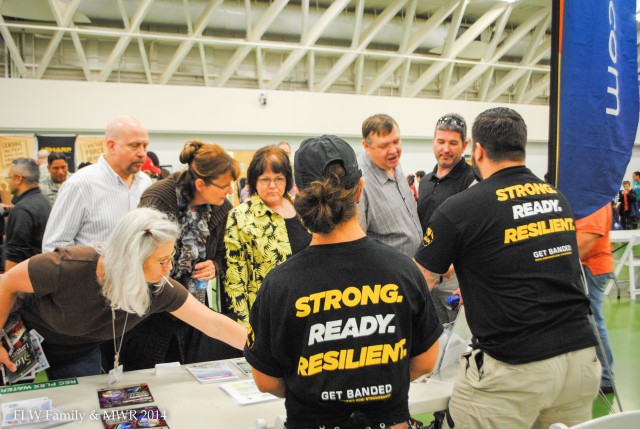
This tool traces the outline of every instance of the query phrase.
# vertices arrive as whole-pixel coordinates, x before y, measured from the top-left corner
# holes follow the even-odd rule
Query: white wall
[[[195,138],[221,144],[228,150],[251,150],[283,140],[289,141],[294,150],[304,138],[325,133],[337,134],[354,145],[358,153],[360,149],[360,126],[365,118],[376,113],[388,113],[399,122],[404,146],[402,163],[405,173],[432,169],[435,162],[430,146],[435,122],[443,114],[454,111],[462,114],[470,124],[478,113],[497,104],[460,101],[281,91],[266,91],[218,88],[18,79],[0,79],[0,134],[29,134],[34,133],[100,135],[108,121],[116,115],[132,114],[140,118],[151,132],[151,149],[157,153],[162,163],[179,168],[178,154],[185,140]],[[541,177],[547,169],[548,111],[547,106],[509,105],[521,114],[527,123],[529,139],[527,165]],[[631,177],[630,171],[640,170],[640,152],[636,148],[626,176]],[[261,91],[267,95],[267,104],[263,106],[258,101]]]

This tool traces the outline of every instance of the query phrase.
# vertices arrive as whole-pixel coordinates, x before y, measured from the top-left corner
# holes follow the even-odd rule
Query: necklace
[[[115,355],[114,356],[114,370],[119,366],[119,357],[123,342],[123,339],[125,332],[129,313],[127,311],[125,318],[124,324],[119,346],[116,346],[116,340],[115,317],[115,310],[112,306],[112,321],[113,339]]]

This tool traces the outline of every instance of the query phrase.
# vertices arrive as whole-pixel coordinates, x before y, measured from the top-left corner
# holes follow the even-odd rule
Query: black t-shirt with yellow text
[[[588,321],[589,301],[583,291],[573,215],[569,205],[564,196],[553,187],[543,182],[524,166],[502,169],[463,193],[451,197],[436,210],[431,219],[422,244],[414,259],[434,273],[445,273],[452,262],[459,280],[469,326],[478,341],[477,347],[499,360],[512,364],[519,364],[541,360],[595,345],[596,341]]]
[[[442,332],[422,275],[411,259],[386,245],[366,237],[352,242],[310,246],[271,271],[262,284],[251,312],[249,339],[244,351],[247,361],[256,369],[270,376],[285,379],[287,419],[289,427],[337,426],[346,421],[353,412],[363,413],[370,422],[398,422],[408,419],[409,359],[426,351],[436,342]]]

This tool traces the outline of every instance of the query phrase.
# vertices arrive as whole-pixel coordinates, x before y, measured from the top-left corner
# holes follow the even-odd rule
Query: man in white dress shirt
[[[149,139],[147,130],[137,118],[130,116],[121,116],[115,118],[107,125],[104,144],[105,152],[99,159],[97,163],[80,170],[65,182],[60,191],[49,219],[43,239],[43,252],[53,251],[57,247],[106,241],[114,227],[125,214],[137,207],[142,193],[152,183],[150,178],[141,171],[146,156]]]

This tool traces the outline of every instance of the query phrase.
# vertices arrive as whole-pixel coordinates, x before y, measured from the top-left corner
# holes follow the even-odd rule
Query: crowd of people
[[[90,375],[117,369],[133,370],[173,361],[187,363],[246,356],[259,389],[286,398],[287,428],[417,427],[408,411],[408,383],[434,369],[443,327],[458,315],[445,301],[454,293],[462,296],[473,339],[472,350],[462,355],[447,420],[457,428],[545,428],[556,421],[571,425],[591,418],[591,403],[600,388],[612,388],[613,371],[602,372],[600,361],[614,362],[607,341],[603,358],[588,320],[590,301],[582,285],[582,260],[601,339],[607,339],[602,310],[603,277],[613,270],[606,249],[611,214],[575,223],[568,203],[559,191],[539,179],[525,165],[527,128],[521,116],[511,108],[491,108],[474,120],[470,136],[463,116],[450,112],[436,121],[432,145],[436,164],[431,172],[406,176],[401,166],[402,141],[399,123],[387,114],[375,114],[362,123],[362,151],[358,157],[349,143],[331,134],[303,140],[291,161],[291,146],[285,142],[257,150],[248,167],[246,180],[236,189],[242,201],[235,208],[228,200],[241,176],[240,165],[219,145],[189,140],[179,154],[183,169],[171,175],[148,150],[149,134],[137,117],[116,117],[106,126],[104,154],[93,164],[70,174],[64,154],[38,154],[47,164],[28,159],[14,160],[8,176],[16,205],[1,207],[8,212],[6,272],[0,281],[0,323],[15,311],[44,337],[43,348],[51,365],[49,378]],[[621,191],[623,209],[636,204],[635,191]],[[524,212],[520,207],[543,203],[554,210]],[[0,347],[0,363],[15,371],[6,351]],[[471,164],[462,156],[471,140]],[[519,186],[532,192],[508,193]],[[358,401],[347,395],[358,390]]]

